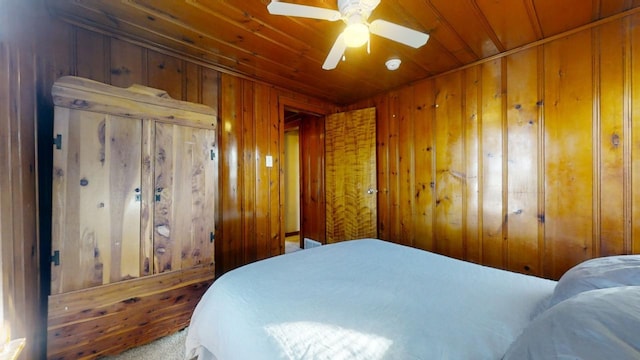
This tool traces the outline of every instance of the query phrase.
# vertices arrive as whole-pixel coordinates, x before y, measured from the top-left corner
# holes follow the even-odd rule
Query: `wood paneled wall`
[[[44,350],[46,314],[42,306],[46,303],[41,286],[39,237],[37,212],[40,207],[37,190],[37,167],[40,161],[37,150],[36,134],[40,129],[34,120],[41,116],[42,104],[40,100],[44,88],[41,84],[38,69],[57,71],[61,69],[55,58],[46,63],[41,63],[35,50],[43,44],[33,35],[37,28],[36,24],[46,24],[48,20],[41,11],[32,11],[32,1],[5,1],[0,12],[0,255],[2,259],[2,290],[4,319],[10,327],[12,339],[24,337],[28,340],[20,359],[39,359]]]
[[[553,40],[353,104],[349,109],[377,106],[378,205],[379,237],[481,263],[552,278],[582,259],[609,254],[640,253],[640,191],[640,152],[640,14],[563,35]],[[307,104],[325,114],[337,110],[333,105],[226,73],[185,57],[50,19],[41,0],[8,0],[0,17],[0,222],[3,304],[15,336],[27,336],[29,346],[23,358],[38,358],[43,351],[44,327],[40,300],[46,297],[48,279],[40,279],[40,270],[49,267],[46,240],[50,193],[46,180],[51,162],[50,138],[52,120],[51,83],[62,75],[77,75],[120,86],[135,83],[165,89],[173,98],[203,103],[220,110],[219,186],[220,192],[216,241],[217,270],[223,272],[243,264],[281,252],[283,182],[277,169],[283,155],[281,117],[284,103]],[[265,166],[265,155],[274,156],[274,168]]]
[[[134,83],[166,90],[172,98],[205,104],[217,109],[221,115],[218,161],[220,170],[218,180],[220,195],[216,210],[216,259],[221,265],[217,270],[222,272],[258,259],[279,254],[282,237],[282,202],[278,195],[282,193],[278,162],[283,155],[280,123],[281,97],[335,112],[335,106],[229,74],[222,75],[218,69],[172,52],[68,24],[50,17],[42,0],[7,0],[0,15],[0,140],[0,220],[3,303],[5,318],[10,321],[14,337],[27,337],[27,348],[23,355],[26,360],[44,357],[46,333],[46,299],[49,289],[49,280],[44,270],[49,269],[51,196],[50,189],[52,150],[50,141],[52,137],[53,107],[50,93],[53,82],[62,75],[76,75],[118,86],[126,87]],[[274,156],[274,168],[267,169],[264,163],[264,155]]]
[[[284,179],[280,167],[280,162],[284,155],[284,104],[295,104],[299,107],[305,108],[309,107],[322,113],[328,113],[336,110],[336,106],[267,85],[229,75],[223,73],[221,81],[221,139],[220,143],[221,155],[221,220],[220,237],[216,241],[216,271],[221,273],[254,261],[283,253],[284,229]],[[273,167],[266,167],[266,156],[273,156]]]
[[[640,51],[640,16],[636,14],[567,33],[547,41],[351,105],[345,109],[378,106],[378,126],[379,234],[381,238],[492,266],[557,279],[570,267],[584,259],[615,254],[640,253],[640,197],[635,189],[640,187]]]

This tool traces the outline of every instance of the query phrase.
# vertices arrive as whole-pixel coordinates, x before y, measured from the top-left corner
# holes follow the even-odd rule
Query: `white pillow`
[[[550,300],[548,306],[551,307],[582,292],[597,289],[621,286],[629,286],[640,285],[640,255],[621,255],[597,258],[585,261],[575,266],[566,272],[560,279],[555,287],[553,295]]]
[[[574,296],[552,307],[532,321],[512,344],[504,356],[502,360],[549,359],[609,359],[613,360],[640,359],[640,286],[626,286],[586,291]]]

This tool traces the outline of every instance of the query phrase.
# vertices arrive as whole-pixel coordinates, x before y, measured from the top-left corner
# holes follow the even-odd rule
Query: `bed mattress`
[[[200,360],[301,359],[499,359],[528,323],[537,306],[552,294],[556,282],[470,263],[376,239],[363,239],[343,242],[270,258],[238,268],[220,277],[205,294],[195,309],[188,332],[186,347],[187,360],[198,354]]]

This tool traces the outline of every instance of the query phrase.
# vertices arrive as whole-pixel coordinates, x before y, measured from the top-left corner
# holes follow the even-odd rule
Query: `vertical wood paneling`
[[[271,196],[270,180],[271,176],[271,169],[266,167],[265,157],[270,155],[275,159],[279,158],[278,154],[270,152],[271,134],[270,114],[269,107],[264,105],[269,103],[270,90],[263,85],[256,84],[254,88],[255,95],[254,106],[254,125],[247,124],[255,129],[254,140],[256,145],[254,170],[256,174],[253,192],[255,195],[255,241],[256,245],[255,254],[255,259],[263,259],[269,257],[271,252],[270,235],[271,225],[270,221],[260,221],[257,219],[267,219],[270,212]],[[279,165],[275,162],[274,166],[277,170]],[[269,189],[264,191],[261,189]]]
[[[464,251],[462,241],[462,205],[463,189],[465,178],[462,152],[463,148],[462,119],[462,75],[458,71],[435,80],[435,121],[436,181],[435,240],[435,249],[439,252],[457,258],[462,258]]]
[[[146,57],[147,51],[140,47],[118,39],[110,38],[110,60],[109,64],[110,68],[110,84],[121,87],[128,87],[134,84],[139,84],[146,85],[147,75],[145,71],[146,67]]]
[[[640,252],[639,207],[640,147],[638,138],[640,103],[634,94],[640,93],[640,51],[638,47],[640,15],[632,15],[588,29],[466,69],[416,83],[407,89],[396,90],[350,105],[352,109],[373,104],[378,107],[378,179],[382,182],[389,180],[388,193],[379,194],[379,235],[392,241],[403,242],[400,230],[403,206],[416,207],[414,227],[414,245],[433,243],[432,250],[449,255],[462,248],[462,256],[468,260],[556,279],[568,268],[584,259],[611,254]],[[418,197],[414,205],[402,201],[404,183],[415,181],[418,194],[426,160],[419,155],[428,141],[420,136],[419,108],[422,94],[429,87],[433,88],[434,108],[434,210],[430,221],[421,218],[423,206]],[[416,158],[414,180],[403,178],[402,158],[409,147],[393,137],[402,135],[403,128],[396,117],[403,107],[399,94],[414,94],[414,151]],[[457,166],[464,175],[465,186],[456,188],[454,179]],[[449,201],[454,209],[445,211],[443,202]],[[458,91],[461,99],[451,101],[452,94]],[[497,161],[487,155],[501,153]],[[462,197],[456,206],[455,193]],[[463,144],[456,142],[457,137],[463,137]]]
[[[632,207],[631,216],[632,229],[631,240],[632,238],[631,251],[634,253],[640,253],[640,149],[640,70],[640,42],[640,15],[633,15],[630,19],[629,23],[630,39],[628,45],[630,49],[632,74],[629,75],[631,90],[630,98],[631,106],[631,135],[632,139],[630,152],[631,152],[632,180],[631,189],[631,194],[624,194],[631,198]]]
[[[195,103],[203,103],[203,95],[204,81],[202,77],[202,67],[192,63],[184,63],[184,78],[185,76],[184,85],[184,97],[181,99],[183,100]]]
[[[481,183],[479,175],[479,168],[482,161],[479,154],[481,145],[480,137],[482,112],[479,106],[482,93],[480,89],[481,81],[480,67],[475,66],[464,70],[464,104],[463,108],[464,132],[464,157],[466,181],[464,191],[463,206],[464,210],[463,217],[463,240],[465,248],[465,259],[474,262],[480,262],[482,257],[482,225],[480,202],[480,194],[479,187]]]
[[[559,277],[562,273],[575,264],[592,256],[593,222],[593,163],[592,152],[594,144],[592,130],[593,116],[592,112],[593,96],[591,31],[584,31],[545,45],[545,211],[545,236],[547,240],[545,258],[545,276]]]
[[[507,200],[509,220],[509,247],[507,263],[517,269],[536,256],[540,256],[548,270],[543,271],[544,276],[556,277],[570,265],[594,254],[590,248],[595,229],[599,228],[602,235],[614,230],[620,219],[607,215],[609,192],[614,193],[618,183],[620,150],[605,147],[608,135],[614,130],[620,131],[620,143],[628,143],[628,150],[622,149],[622,157],[628,159],[630,175],[624,175],[632,183],[623,187],[623,193],[614,194],[618,202],[621,196],[631,216],[623,226],[631,227],[630,252],[640,252],[640,196],[636,189],[640,188],[640,141],[637,135],[640,131],[640,99],[634,95],[640,93],[640,47],[635,45],[640,39],[640,17],[634,14],[628,21],[629,38],[621,40],[615,22],[598,32],[598,41],[592,42],[591,31],[582,32],[567,39],[560,39],[538,48],[546,54],[538,63],[543,69],[544,77],[540,79],[545,95],[543,119],[544,142],[536,152],[545,158],[537,160],[544,165],[532,178],[541,177],[545,186],[544,203],[545,212],[538,214],[546,249],[538,248],[539,254],[526,257],[515,246],[515,235],[528,239],[529,230],[513,234],[531,223],[517,225],[511,221],[527,214],[525,209],[519,216],[513,216],[514,202],[519,201],[528,208],[532,208],[531,200],[523,200],[510,186],[529,186],[521,176],[514,174],[512,168],[519,165],[503,161],[502,173],[510,181]],[[6,116],[2,117],[3,140],[1,189],[12,189],[10,197],[4,190],[0,196],[2,210],[3,270],[16,264],[25,264],[21,272],[6,280],[9,272],[3,271],[3,287],[10,281],[18,283],[10,289],[11,297],[3,305],[12,304],[13,318],[17,318],[16,334],[27,334],[33,322],[29,316],[33,313],[37,276],[33,277],[38,265],[31,264],[37,244],[35,237],[34,171],[35,165],[32,158],[33,146],[26,138],[35,138],[33,118],[26,108],[34,109],[36,100],[33,96],[35,80],[44,93],[39,95],[46,98],[51,82],[59,76],[73,72],[97,79],[102,74],[105,82],[126,87],[134,83],[148,84],[156,69],[146,71],[148,50],[116,38],[104,38],[84,30],[74,30],[76,42],[69,42],[70,26],[55,23],[43,36],[40,46],[30,48],[26,40],[24,49],[16,47],[22,37],[16,35],[10,44],[3,39],[0,43],[0,61],[3,90],[0,94],[0,103]],[[434,109],[434,166],[439,171],[434,174],[436,205],[432,220],[436,236],[434,248],[451,254],[446,238],[437,235],[453,236],[453,242],[466,242],[468,258],[473,259],[471,234],[475,225],[472,221],[474,207],[472,177],[474,140],[469,138],[474,131],[485,135],[484,129],[474,129],[471,123],[465,124],[456,132],[464,137],[464,147],[454,142],[443,141],[441,137],[447,138],[449,126],[455,127],[456,121],[472,114],[470,99],[475,98],[469,82],[475,77],[467,73],[456,88],[465,90],[457,94],[466,101],[459,101],[458,110],[448,109],[444,115],[441,108]],[[236,253],[242,253],[242,240],[240,219],[243,213],[240,198],[242,190],[241,154],[244,146],[255,147],[256,144],[243,143],[237,128],[242,99],[242,81],[230,75],[223,75],[222,86],[218,88],[217,71],[203,68],[202,90],[195,90],[196,84],[190,83],[194,69],[192,65],[187,65],[187,75],[176,76],[169,85],[175,88],[169,92],[176,98],[197,96],[192,91],[202,91],[198,96],[206,104],[218,106],[226,116],[221,118],[221,149],[217,157],[221,162],[220,187],[223,193],[220,201],[221,227],[223,235],[216,241],[218,248],[225,252],[220,258],[231,267],[241,264],[242,260],[235,258]],[[374,101],[380,113],[378,131],[378,176],[380,188],[388,191],[378,195],[380,237],[397,240],[401,210],[393,199],[398,199],[398,131],[392,122],[394,93],[377,96]],[[441,171],[457,163],[468,184],[459,192],[466,195],[451,217],[442,211],[440,195],[444,195],[442,186],[451,183],[443,180]],[[623,78],[628,89],[622,92],[623,100],[627,102],[625,113],[631,117],[621,129],[617,128],[620,119],[612,120],[618,109],[620,69],[605,64],[618,62],[620,40],[629,50],[628,65],[623,66]],[[281,214],[273,214],[280,208],[279,201],[273,199],[274,189],[282,185],[277,177],[271,177],[268,184],[271,193],[270,212],[265,218],[256,217],[256,221],[270,221],[270,233],[274,236]],[[523,151],[510,139],[532,135],[526,131],[511,133],[514,118],[511,100],[509,96],[507,116],[509,127],[501,136],[509,141],[508,153]],[[433,87],[434,97],[442,101],[442,88],[460,75],[453,74],[414,86],[415,105],[419,103],[418,86]],[[259,93],[257,102],[273,114],[276,107],[278,90],[271,89],[268,105]],[[617,239],[611,245],[604,236],[597,239],[603,252],[616,252],[620,247]],[[414,221],[416,238],[423,232],[429,234],[428,221]],[[601,97],[598,104],[600,125],[594,126],[593,95]],[[553,19],[542,19],[541,24],[546,33],[559,31],[548,24],[555,23]],[[597,54],[600,71],[595,75],[589,65]],[[522,65],[515,56],[509,60],[508,68],[518,68]],[[34,75],[34,54],[41,59],[39,74]],[[271,147],[275,136],[272,131],[278,116],[272,115],[270,129]],[[556,23],[568,24],[584,16],[580,13],[571,16],[569,20]],[[38,115],[38,126],[47,126],[46,116]],[[416,169],[424,160],[419,160],[420,149],[415,147]],[[32,19],[17,27],[26,30],[35,23]],[[478,188],[477,196],[485,206],[486,195]],[[485,155],[484,138],[475,145]],[[594,212],[598,212],[603,222],[594,225]],[[26,11],[12,9],[5,14],[20,15]],[[507,94],[512,91],[511,74],[509,69]],[[416,133],[420,131],[416,113],[413,126]],[[547,1],[535,1],[536,5],[553,6]],[[12,23],[24,20],[25,16],[5,16],[17,18]],[[554,11],[562,17],[572,12]],[[255,187],[263,191],[268,185],[262,184]],[[600,157],[599,162],[592,158],[595,151]],[[514,81],[526,76],[515,70],[518,74]],[[418,188],[421,181],[417,176],[414,182]],[[483,76],[478,86],[485,87]],[[258,145],[260,153],[264,154],[263,145]],[[415,202],[416,210],[421,207],[421,202]],[[598,134],[591,133],[594,128],[601,130]],[[593,194],[594,189],[600,189],[600,194]],[[416,245],[426,240],[415,239]],[[527,110],[524,104],[519,115]],[[602,146],[598,153],[593,146]],[[517,89],[514,97],[521,96]],[[26,319],[22,319],[22,314],[28,314]],[[599,79],[597,86],[592,79]],[[478,113],[479,118],[484,118],[484,114]],[[631,132],[624,132],[625,125]],[[36,18],[48,18],[37,14]],[[455,154],[447,156],[447,150]],[[593,204],[601,207],[594,210]],[[456,215],[460,220],[456,226]],[[453,125],[447,124],[452,119]]]
[[[25,313],[30,310],[29,302],[39,298],[39,290],[36,285],[39,277],[38,260],[37,220],[35,211],[37,208],[36,187],[37,180],[32,176],[36,167],[35,137],[31,136],[34,132],[34,127],[30,121],[23,121],[23,119],[35,119],[36,92],[34,91],[36,82],[36,57],[25,46],[24,50],[19,50],[13,58],[12,69],[19,69],[10,81],[11,91],[19,95],[15,97],[10,107],[12,113],[10,118],[14,121],[12,127],[18,136],[11,139],[11,145],[15,150],[12,161],[14,181],[18,186],[18,191],[12,191],[14,218],[14,247],[21,255],[14,259],[15,269],[21,272],[22,277],[13,284],[17,293],[24,294],[16,308],[25,312],[18,329],[26,335],[35,336],[33,327],[37,324],[37,315],[40,309],[31,310],[30,314]]]
[[[398,110],[397,114],[398,122],[398,133],[399,171],[398,175],[399,191],[399,217],[400,231],[398,239],[400,244],[415,246],[415,227],[416,205],[416,190],[415,181],[416,175],[415,156],[415,147],[416,143],[415,139],[414,98],[414,87],[406,87],[398,91]]]
[[[507,57],[507,115],[508,127],[507,131],[508,153],[508,158],[506,170],[508,175],[507,192],[508,255],[506,264],[508,269],[515,271],[537,275],[541,275],[538,263],[540,249],[538,247],[538,177],[534,175],[539,171],[538,166],[540,147],[538,143],[539,136],[538,73],[538,51],[534,48]]]
[[[482,126],[481,138],[482,144],[482,167],[480,171],[482,178],[482,185],[481,189],[483,196],[481,205],[482,209],[482,255],[483,263],[496,267],[504,268],[504,238],[507,230],[503,210],[504,201],[503,196],[503,162],[505,154],[503,154],[503,100],[502,77],[502,59],[481,64],[481,98]]]
[[[3,10],[0,16],[0,87],[0,138],[3,142],[0,146],[0,190],[0,252],[2,268],[2,311],[4,318],[10,325],[12,338],[24,337],[28,339],[22,355],[23,359],[38,359],[44,350],[44,316],[41,274],[41,266],[49,266],[48,262],[40,263],[40,248],[38,210],[45,207],[39,203],[41,193],[37,189],[38,160],[36,137],[41,128],[35,121],[42,120],[39,113],[41,106],[40,89],[51,90],[43,81],[69,72],[73,65],[68,61],[71,51],[60,51],[58,47],[69,50],[70,34],[67,27],[48,28],[51,24],[44,9],[32,9],[32,2],[22,1],[8,1],[3,3]],[[32,35],[49,31],[40,38]],[[42,60],[41,54],[46,54],[47,61]]]
[[[0,289],[3,295],[0,299],[0,312],[4,320],[3,326],[14,323],[15,310],[13,307],[14,298],[19,294],[14,294],[11,285],[13,281],[5,269],[13,268],[13,256],[18,255],[14,250],[13,242],[12,225],[9,219],[13,218],[11,193],[7,191],[0,191],[0,268],[2,271],[0,279]],[[0,189],[13,189],[13,185],[11,181],[11,126],[9,114],[10,95],[9,86],[8,87],[10,74],[9,61],[9,46],[4,42],[0,41],[0,125],[3,130],[0,134],[0,177]],[[7,21],[1,14],[0,20]],[[13,309],[13,313],[9,312]]]
[[[216,243],[220,267],[217,271],[224,272],[242,265],[243,247],[242,210],[241,195],[243,184],[241,169],[244,164],[241,158],[242,144],[241,132],[242,128],[241,118],[242,114],[242,80],[233,76],[221,74],[221,90],[223,94],[220,111],[221,125],[220,157],[221,161],[220,172],[221,192],[220,196],[221,206],[221,220],[222,224],[221,233],[222,237]]]
[[[147,72],[147,86],[166,91],[172,98],[181,100],[185,97],[183,93],[183,80],[187,80],[184,74],[184,62],[174,57],[152,51],[148,51],[146,68]]]
[[[389,220],[386,227],[389,239],[394,242],[400,242],[401,225],[400,210],[400,182],[399,175],[400,171],[399,130],[400,95],[397,90],[389,94],[388,108],[389,116],[387,122],[388,160],[388,165],[389,179],[388,186],[389,216]]]
[[[413,241],[413,246],[427,250],[432,250],[434,246],[433,230],[435,181],[434,166],[434,134],[433,125],[434,101],[433,82],[426,82],[416,83],[414,94],[415,99],[413,113],[413,137],[409,141],[414,144],[415,158],[413,170],[415,177],[414,183],[415,203],[415,212],[414,225],[415,237]]]
[[[76,40],[76,46],[75,53],[82,55],[76,57],[76,75],[82,77],[105,83],[109,81],[108,63],[108,49],[107,44],[109,44],[108,38],[102,35],[87,30],[75,28]]]
[[[200,90],[201,94],[202,103],[209,106],[214,109],[217,114],[219,112],[219,108],[220,90],[219,91],[220,83],[220,73],[216,70],[205,68],[201,68],[202,73]]]
[[[262,156],[259,147],[253,146],[256,144],[257,134],[264,134],[264,129],[262,119],[255,118],[255,109],[256,105],[254,99],[256,86],[253,82],[243,81],[242,92],[242,115],[239,124],[242,130],[241,140],[243,145],[242,148],[242,163],[241,172],[243,180],[241,202],[243,213],[243,230],[242,234],[243,242],[243,262],[246,263],[251,259],[255,259],[257,255],[256,224],[256,184],[260,176],[259,172],[261,168],[259,161]]]
[[[389,103],[389,96],[386,95],[377,97],[375,103],[377,118],[376,153],[378,192],[377,206],[378,210],[378,235],[381,239],[392,240],[389,230],[391,221],[390,190],[390,152],[390,139],[389,120],[390,116]]]
[[[612,255],[624,253],[624,234],[625,226],[624,195],[624,171],[623,156],[625,140],[629,134],[624,133],[625,71],[624,61],[625,39],[625,29],[622,22],[616,21],[602,26],[594,30],[599,48],[594,50],[599,58],[598,66],[600,82],[598,88],[600,92],[593,95],[599,97],[599,104],[600,134],[593,134],[597,140],[595,148],[599,150],[600,166],[596,173],[600,175],[599,213],[600,218],[598,239],[596,255],[601,256]]]
[[[284,184],[284,119],[280,119],[279,115],[279,105],[277,99],[277,93],[270,87],[263,84],[260,86],[260,90],[258,98],[261,104],[261,110],[267,119],[266,123],[268,127],[269,131],[268,153],[273,157],[273,167],[266,170],[268,175],[267,180],[261,184],[260,192],[264,188],[268,189],[269,196],[267,205],[268,211],[259,219],[265,219],[269,224],[269,236],[266,250],[270,252],[264,256],[274,256],[284,253],[284,242],[285,238],[284,223],[284,189],[280,186]]]

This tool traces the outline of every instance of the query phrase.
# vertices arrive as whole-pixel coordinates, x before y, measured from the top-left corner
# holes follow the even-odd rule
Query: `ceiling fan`
[[[370,23],[367,20],[371,13],[379,4],[381,0],[337,0],[338,10],[336,10],[272,0],[267,7],[269,14],[311,18],[332,21],[343,20],[347,25],[343,32],[337,38],[328,54],[322,67],[326,70],[334,69],[344,54],[347,47],[359,47],[369,42],[370,33],[416,48],[423,46],[429,40],[429,35],[403,26],[379,19],[375,20]]]

